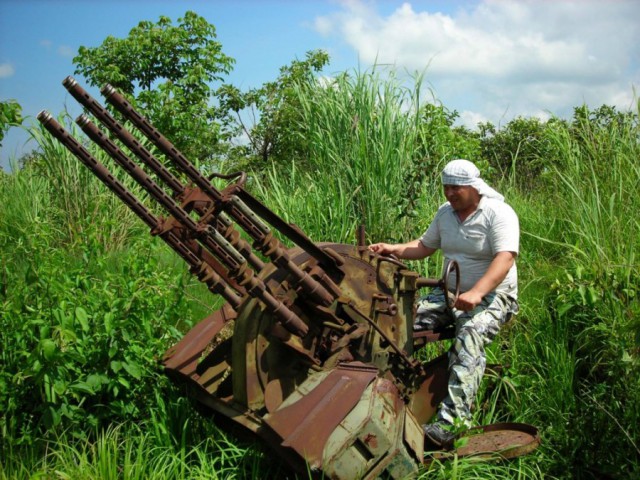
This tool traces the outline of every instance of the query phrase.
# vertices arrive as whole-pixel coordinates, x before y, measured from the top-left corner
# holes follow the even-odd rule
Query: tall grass
[[[220,431],[209,428],[211,435],[194,445],[175,448],[161,444],[145,424],[140,427],[122,425],[106,429],[90,440],[76,440],[68,433],[45,443],[44,454],[34,448],[26,448],[19,452],[19,456],[0,460],[0,480],[52,479],[89,480],[179,480],[247,478],[286,478],[287,473],[281,462],[273,462],[265,450],[258,449],[252,444],[241,445]]]
[[[512,203],[520,215],[522,230],[522,253],[519,259],[521,311],[513,332],[509,332],[510,345],[505,357],[517,369],[517,393],[504,407],[514,413],[527,411],[527,416],[542,429],[544,470],[559,477],[586,478],[634,478],[640,468],[638,447],[640,399],[640,339],[637,318],[639,285],[637,257],[639,232],[637,219],[638,199],[635,194],[640,180],[637,158],[640,153],[638,111],[604,122],[596,115],[577,115],[572,123],[557,122],[548,130],[546,138],[555,153],[552,158],[543,159],[548,167],[546,175],[550,188],[539,195],[517,193]]]
[[[568,129],[555,129],[553,139],[557,149],[562,155],[553,169],[557,179],[558,200],[569,207],[570,215],[563,219],[566,223],[566,241],[576,246],[575,252],[583,256],[579,260],[600,271],[614,268],[622,273],[625,279],[629,279],[637,265],[636,255],[640,242],[640,224],[637,214],[640,203],[637,193],[640,186],[640,165],[637,161],[640,150],[637,137],[640,128],[630,120],[621,125],[613,123],[607,129],[597,128],[584,119],[579,126],[581,130],[577,136]]]
[[[342,243],[354,243],[359,222],[353,211],[353,202],[358,190],[350,190],[340,177],[321,177],[300,171],[293,161],[287,170],[272,168],[265,175],[266,183],[254,185],[255,191],[262,199],[266,199],[266,204],[288,222],[297,224],[313,241],[328,241]]]
[[[56,248],[63,235],[58,225],[52,223],[50,218],[52,199],[52,193],[47,179],[41,176],[17,173],[11,176],[0,176],[0,195],[3,205],[0,215],[0,247],[4,254],[2,258],[3,266],[8,267],[10,256],[23,257],[37,248]]]
[[[47,212],[49,226],[56,226],[62,236],[61,240],[71,246],[86,242],[86,238],[92,236],[107,249],[117,250],[125,245],[135,231],[139,231],[141,225],[133,213],[125,206],[85,167],[59,142],[48,133],[42,125],[30,129],[30,134],[39,148],[39,152],[28,166],[48,182],[48,189],[51,194]],[[123,175],[121,170],[113,169],[114,176],[120,179],[131,191],[140,192],[129,177]],[[79,129],[64,114],[59,119],[74,137],[83,138],[78,133]],[[92,154],[100,161],[108,165],[112,162],[98,147],[88,146]],[[28,215],[29,206],[13,210]],[[19,223],[21,219],[13,219]]]
[[[571,128],[557,129],[552,139],[557,144],[558,160],[554,172],[556,178],[557,202],[567,208],[557,210],[565,231],[558,240],[568,244],[567,271],[555,284],[554,308],[557,321],[569,321],[568,337],[577,355],[574,383],[576,430],[586,435],[574,438],[576,463],[592,462],[585,470],[627,473],[640,469],[640,354],[640,330],[638,296],[640,292],[640,278],[637,254],[640,243],[640,224],[638,220],[640,175],[639,110],[618,116],[603,124],[599,116],[577,116]],[[616,439],[616,449],[610,452],[607,446],[609,439]]]
[[[385,240],[406,238],[413,235],[416,228],[415,222],[406,222],[401,214],[408,190],[407,175],[413,165],[421,160],[415,146],[420,143],[421,97],[421,77],[410,87],[405,86],[391,74],[385,77],[377,70],[340,75],[323,87],[301,93],[303,132],[309,145],[310,173],[317,188],[322,194],[314,208],[320,214],[331,209],[335,198],[348,198],[345,215],[351,225],[366,224],[371,239]],[[431,207],[436,211],[437,203]],[[390,222],[395,225],[390,230]]]
[[[479,480],[490,479],[498,480],[502,479],[507,480],[521,480],[549,478],[539,464],[521,459],[517,459],[510,462],[492,463],[482,459],[471,460],[454,457],[454,458],[445,462],[434,462],[416,478],[423,480],[429,479],[454,480],[468,480],[475,479]]]

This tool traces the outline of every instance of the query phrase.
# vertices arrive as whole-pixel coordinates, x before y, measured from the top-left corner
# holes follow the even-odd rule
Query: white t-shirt
[[[519,223],[517,215],[509,205],[497,199],[482,196],[475,212],[462,222],[448,202],[440,207],[434,219],[420,240],[426,247],[442,249],[446,261],[453,260],[458,262],[460,269],[460,292],[468,291],[486,272],[495,255],[499,252],[507,251],[519,253]],[[517,298],[517,269],[514,262],[506,277],[496,289]],[[449,287],[455,287],[455,275],[452,275]]]

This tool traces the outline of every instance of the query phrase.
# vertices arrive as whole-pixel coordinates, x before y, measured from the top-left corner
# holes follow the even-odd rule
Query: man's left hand
[[[454,306],[457,309],[463,311],[470,311],[472,310],[481,303],[483,296],[474,292],[472,289],[468,291],[460,294]]]

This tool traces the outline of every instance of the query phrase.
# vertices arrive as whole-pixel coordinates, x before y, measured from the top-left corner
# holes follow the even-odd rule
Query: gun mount
[[[167,217],[157,216],[117,180],[106,167],[44,110],[37,116],[43,126],[114,192],[150,229],[185,260],[194,276],[227,303],[200,322],[164,355],[163,363],[169,377],[186,385],[191,396],[231,423],[262,438],[294,469],[338,479],[374,478],[382,474],[401,479],[416,472],[425,459],[422,424],[429,422],[447,391],[447,353],[423,363],[414,358],[414,352],[426,343],[451,338],[450,330],[413,333],[414,301],[420,288],[446,285],[450,269],[442,279],[423,279],[400,261],[371,253],[365,246],[363,226],[354,245],[312,242],[296,225],[288,224],[245,190],[245,173],[204,176],[109,84],[100,90],[108,102],[141,132],[175,168],[168,169],[70,76],[62,84],[112,135],[108,136],[84,113],[76,121],[83,131],[141,186],[151,198],[168,213]],[[527,453],[539,444],[536,428],[521,424],[500,424],[476,429],[458,455],[493,453],[506,459]],[[146,168],[133,161],[114,139],[127,148]],[[287,249],[277,235],[287,238],[296,247]],[[214,186],[213,179],[226,184],[221,191]]]

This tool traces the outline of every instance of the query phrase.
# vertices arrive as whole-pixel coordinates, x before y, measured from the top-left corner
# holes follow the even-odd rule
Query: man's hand
[[[401,244],[378,243],[372,244],[367,248],[372,252],[381,255],[393,255],[400,259],[416,260],[425,258],[433,254],[437,250],[435,249],[424,246],[420,240],[416,238],[416,240]]]
[[[368,249],[372,252],[381,255],[388,255],[393,254],[394,246],[390,244],[386,243],[377,243],[369,245]]]
[[[473,310],[476,306],[480,304],[483,298],[483,296],[471,290],[460,294],[455,304],[454,303],[454,308],[463,311],[469,311]]]
[[[462,311],[468,311],[472,310],[481,303],[483,297],[492,291],[503,281],[514,262],[517,254],[514,252],[499,252],[494,257],[487,271],[470,290],[460,294],[454,306],[456,308]]]

